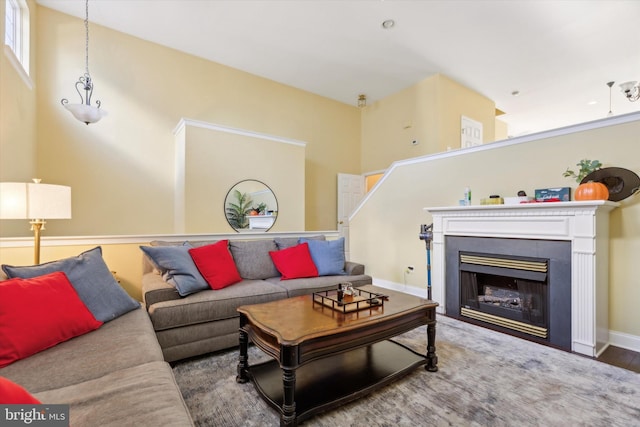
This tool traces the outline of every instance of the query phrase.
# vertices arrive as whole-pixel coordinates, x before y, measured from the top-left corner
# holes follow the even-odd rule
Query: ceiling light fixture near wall
[[[85,0],[85,18],[84,22],[86,38],[85,39],[85,74],[79,78],[75,85],[76,90],[80,98],[80,104],[70,104],[66,97],[61,100],[62,105],[73,114],[75,118],[86,124],[98,122],[103,117],[107,114],[106,111],[100,109],[101,103],[98,99],[95,103],[97,107],[91,105],[91,99],[93,92],[93,83],[89,71],[89,41],[88,0]],[[81,91],[84,90],[84,97]]]
[[[629,81],[624,83],[620,84],[621,91],[622,91],[630,102],[637,101],[640,97],[640,85],[635,81]]]
[[[610,90],[609,109],[609,111],[607,115],[609,117],[613,115],[612,108],[612,104],[611,89],[614,83],[616,82],[612,81],[611,81],[606,83]]]
[[[391,19],[388,19],[382,22],[382,28],[385,29],[390,29],[394,27],[395,25],[395,21]]]
[[[359,108],[363,108],[366,107],[367,103],[366,95],[365,94],[361,94],[358,96],[357,105]]]

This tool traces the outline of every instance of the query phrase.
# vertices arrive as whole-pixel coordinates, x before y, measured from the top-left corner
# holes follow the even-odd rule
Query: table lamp
[[[39,179],[34,179],[32,183],[8,182],[0,182],[0,219],[29,219],[34,235],[34,264],[40,264],[40,234],[47,219],[71,219],[71,188],[67,186],[48,184],[41,184]]]

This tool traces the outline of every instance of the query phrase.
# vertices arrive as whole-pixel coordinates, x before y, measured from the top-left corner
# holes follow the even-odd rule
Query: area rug
[[[640,426],[640,374],[612,366],[578,355],[562,351],[442,316],[438,316],[436,341],[439,371],[432,374],[421,367],[399,380],[361,399],[314,417],[304,422],[305,426],[331,427],[352,426],[517,426]],[[236,384],[237,351],[225,351],[177,363],[174,367],[175,377],[197,426],[279,426],[279,414],[262,400],[251,383]],[[426,327],[421,327],[394,339],[421,353],[426,352]],[[249,349],[250,364],[267,360],[267,356],[252,345]]]

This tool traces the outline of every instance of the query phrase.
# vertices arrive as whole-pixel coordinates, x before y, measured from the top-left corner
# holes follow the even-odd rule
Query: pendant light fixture
[[[629,81],[621,84],[620,85],[621,90],[629,101],[632,102],[636,101],[640,99],[640,84],[635,81]]]
[[[365,94],[361,94],[358,96],[357,105],[359,108],[363,108],[366,107],[367,103],[366,95]]]
[[[106,115],[106,111],[100,109],[101,103],[99,100],[94,101],[96,106],[91,106],[91,99],[93,92],[93,83],[89,71],[89,41],[88,0],[85,0],[85,18],[84,22],[86,38],[85,39],[85,74],[79,78],[75,85],[76,90],[80,98],[80,104],[70,104],[66,97],[61,100],[62,105],[73,114],[76,119],[87,124],[98,122],[103,117]],[[84,97],[81,91],[84,91]]]
[[[609,117],[613,115],[612,108],[611,89],[615,82],[613,81],[611,81],[606,83],[609,88],[610,95],[609,98],[609,111],[607,115]]]

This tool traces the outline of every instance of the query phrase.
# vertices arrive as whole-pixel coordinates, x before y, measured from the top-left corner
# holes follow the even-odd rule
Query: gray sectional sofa
[[[176,382],[169,362],[237,346],[239,321],[236,309],[242,305],[264,302],[336,288],[339,282],[350,282],[355,286],[371,284],[371,277],[364,274],[364,265],[345,261],[340,267],[342,274],[323,274],[316,277],[282,280],[268,252],[289,248],[299,243],[298,238],[276,238],[229,242],[228,248],[240,276],[238,282],[217,291],[209,288],[181,296],[176,287],[167,281],[167,272],[144,255],[143,295],[144,307],[127,295],[114,279],[103,260],[99,247],[70,258],[36,266],[19,267],[3,265],[2,270],[11,278],[36,281],[45,276],[57,282],[49,288],[57,292],[62,275],[75,290],[74,297],[101,323],[93,329],[66,338],[52,346],[20,356],[7,364],[6,357],[15,355],[0,341],[0,375],[25,389],[34,398],[46,405],[57,404],[70,405],[70,426],[193,426],[193,422]],[[56,304],[55,314],[68,311],[69,298],[55,303],[42,296],[39,306],[33,305],[33,299],[29,299],[35,325],[44,325],[53,320],[49,312],[52,304]],[[184,245],[184,242],[154,242],[152,247]],[[214,242],[192,242],[188,247],[205,247]],[[1,295],[17,295],[8,291],[12,282],[1,282],[6,285]],[[0,324],[0,336],[12,327]],[[40,295],[42,288],[32,288],[37,284],[31,283],[30,290]],[[324,236],[317,236],[314,240],[324,240]],[[0,280],[7,279],[0,271]],[[19,307],[12,312],[23,313]],[[17,294],[18,301],[26,299]]]
[[[0,300],[0,316],[5,324],[0,326],[0,376],[23,388],[30,396],[45,405],[69,405],[69,424],[75,427],[110,426],[193,426],[193,422],[174,377],[171,366],[165,361],[147,312],[118,285],[102,259],[101,248],[97,247],[78,256],[37,266],[17,267],[3,265],[0,277]],[[63,322],[73,310],[90,310],[94,317],[95,329],[65,336],[61,342],[48,344],[35,349],[39,340],[75,327],[79,322],[77,313],[69,316],[70,320]],[[0,389],[0,403],[12,402],[12,394]],[[55,300],[49,297],[71,287],[76,289]],[[26,333],[20,325],[26,321],[33,322],[32,333]],[[20,300],[29,299],[28,306],[22,306]],[[38,336],[37,340],[20,338],[26,336]],[[14,279],[5,281],[5,274]],[[33,402],[20,399],[19,403]],[[6,339],[14,333],[18,336]]]
[[[219,290],[207,289],[184,296],[180,295],[171,281],[169,272],[145,254],[143,260],[142,292],[144,301],[166,361],[170,362],[232,347],[238,345],[239,318],[236,309],[242,305],[260,303],[333,289],[341,282],[351,282],[355,287],[372,283],[372,278],[366,274],[364,265],[353,262],[344,262],[344,273],[336,275],[322,275],[317,277],[282,280],[268,253],[288,248],[300,243],[297,237],[247,240],[230,240],[228,246],[242,281]],[[213,241],[183,242],[157,242],[151,242],[152,247],[190,244],[192,248],[217,243]],[[315,236],[312,240],[325,240],[325,236]]]
[[[9,365],[0,369],[0,375],[22,386],[40,401],[46,404],[70,404],[70,426],[111,426],[115,427],[148,425],[159,426],[192,426],[193,422],[174,377],[171,367],[164,359],[149,318],[141,307],[123,315],[105,324],[95,331],[79,336]]]

